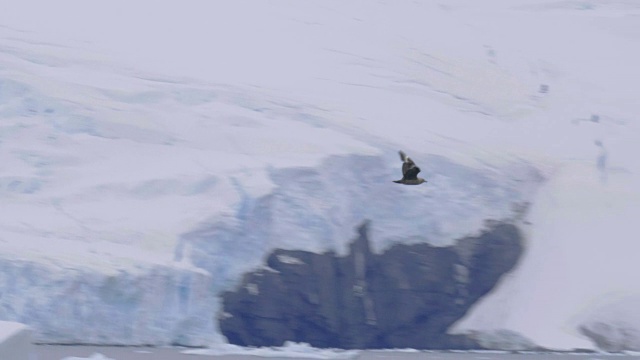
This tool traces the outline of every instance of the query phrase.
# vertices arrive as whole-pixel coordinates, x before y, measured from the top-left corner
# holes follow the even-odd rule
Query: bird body
[[[403,162],[402,168],[402,172],[403,176],[402,179],[393,181],[393,182],[402,184],[407,185],[418,185],[427,182],[425,179],[417,177],[421,170],[413,161],[412,159],[407,156],[403,151],[399,151],[400,158]]]

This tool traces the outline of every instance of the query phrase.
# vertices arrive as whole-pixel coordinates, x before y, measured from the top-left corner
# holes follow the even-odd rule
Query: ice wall
[[[214,218],[201,224],[198,228],[183,235],[176,249],[176,260],[182,260],[186,255],[193,264],[217,275],[218,280],[238,281],[240,274],[261,265],[264,255],[275,248],[296,249],[320,252],[333,251],[344,255],[347,244],[355,237],[354,226],[368,219],[372,224],[370,234],[374,251],[380,252],[395,243],[428,242],[437,246],[451,245],[457,238],[476,233],[483,228],[485,219],[508,220],[519,216],[517,209],[528,202],[543,179],[536,169],[526,162],[510,164],[506,168],[494,171],[466,167],[439,156],[414,157],[415,161],[429,164],[429,183],[422,188],[396,185],[391,181],[400,177],[400,169],[385,166],[389,161],[401,165],[397,153],[389,149],[388,156],[373,156],[351,155],[330,157],[316,167],[269,170],[269,178],[273,183],[273,190],[264,196],[251,196],[241,178],[235,182],[235,190],[240,198],[232,217]],[[228,284],[221,284],[220,290],[225,289]]]
[[[133,268],[125,269],[116,266],[106,271],[98,271],[84,268],[59,266],[55,264],[30,261],[17,261],[0,257],[0,281],[1,295],[0,317],[26,323],[35,329],[34,340],[47,343],[137,345],[174,344],[200,346],[210,343],[215,335],[215,326],[210,316],[202,315],[215,313],[214,295],[211,290],[212,277],[202,270],[186,269],[179,266],[146,266],[142,264]]]
[[[4,27],[12,36],[2,41],[7,51],[0,53],[0,108],[5,126],[0,131],[0,195],[4,201],[0,229],[0,290],[0,317],[32,325],[37,341],[63,343],[154,344],[203,345],[216,338],[217,293],[233,285],[245,271],[261,264],[263,254],[276,247],[342,252],[353,236],[353,227],[366,219],[372,220],[372,241],[377,251],[396,242],[429,241],[439,246],[482,228],[484,219],[502,219],[514,216],[514,206],[527,202],[543,177],[527,160],[490,155],[480,161],[466,155],[455,161],[456,143],[433,133],[430,124],[417,123],[407,142],[406,131],[385,118],[377,118],[363,129],[336,109],[327,109],[260,88],[217,84],[176,77],[139,73],[107,61],[95,62],[90,54],[77,49],[67,58],[70,50],[51,45],[35,46],[29,36]],[[422,168],[430,183],[423,187],[404,187],[391,182],[401,177],[398,149],[406,150]],[[449,117],[459,120],[461,115],[431,99],[412,98],[409,104],[437,111],[439,127],[446,127]],[[466,124],[479,131],[489,131],[474,119]],[[56,314],[65,314],[59,322]]]

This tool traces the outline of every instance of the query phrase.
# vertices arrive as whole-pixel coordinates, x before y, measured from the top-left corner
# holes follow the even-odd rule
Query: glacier
[[[527,253],[521,264],[452,331],[518,335],[544,347],[559,349],[594,348],[583,329],[601,329],[613,339],[640,329],[638,308],[636,218],[640,210],[637,103],[640,51],[639,6],[631,1],[507,1],[469,2],[402,1],[372,3],[280,0],[267,4],[254,1],[179,4],[144,0],[131,4],[118,0],[97,4],[66,0],[53,4],[35,0],[18,3],[0,0],[6,9],[0,19],[0,319],[29,324],[37,342],[146,345],[175,344],[197,346],[224,342],[217,330],[218,293],[237,284],[242,273],[260,265],[264,255],[274,248],[343,252],[360,220],[372,220],[372,244],[377,252],[397,242],[427,241],[444,246],[459,237],[480,231],[486,220],[516,219],[528,235]],[[414,157],[430,183],[421,187],[401,187],[390,182],[399,175],[399,148]],[[529,204],[523,220],[516,209]]]

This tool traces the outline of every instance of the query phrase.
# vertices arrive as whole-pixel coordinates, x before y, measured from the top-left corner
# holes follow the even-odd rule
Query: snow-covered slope
[[[633,239],[633,216],[639,209],[636,152],[640,106],[636,103],[640,32],[635,3],[620,1],[582,2],[487,1],[362,3],[333,1],[136,2],[112,1],[98,4],[67,0],[54,4],[38,1],[4,4],[0,17],[0,275],[0,318],[22,321],[34,327],[39,341],[135,344],[206,344],[216,338],[217,292],[230,287],[244,270],[258,266],[263,255],[273,247],[342,251],[358,222],[371,218],[374,244],[378,250],[396,241],[426,241],[442,245],[481,229],[484,220],[512,218],[514,205],[532,201],[529,249],[523,264],[459,326],[458,330],[513,329],[541,345],[562,348],[587,346],[576,330],[589,313],[591,301],[601,303],[613,290],[625,295],[640,293],[632,278],[638,269],[629,256],[638,250]],[[430,183],[420,187],[402,187],[390,182],[400,176],[397,150],[403,148],[419,163]]]

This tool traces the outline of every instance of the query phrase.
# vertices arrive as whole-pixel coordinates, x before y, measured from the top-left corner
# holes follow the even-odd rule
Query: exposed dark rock
[[[452,247],[436,247],[426,244],[409,245],[399,244],[378,255],[370,250],[367,235],[368,221],[358,229],[360,235],[352,242],[348,256],[339,257],[334,253],[317,254],[304,251],[276,250],[267,257],[267,268],[246,275],[237,290],[222,294],[224,311],[219,316],[221,330],[231,343],[248,346],[278,346],[287,341],[305,342],[317,347],[362,348],[468,349],[481,347],[477,341],[464,335],[447,335],[447,329],[465,314],[474,303],[493,288],[503,274],[513,268],[522,253],[522,236],[514,225],[502,223],[490,223],[488,229],[478,236],[461,239]]]
[[[479,342],[478,343],[484,348],[489,349],[496,349],[508,351],[547,351],[549,350],[537,345],[524,336],[514,331],[502,329],[497,330],[478,331],[474,331],[468,335]]]
[[[610,324],[596,321],[588,324],[584,324],[579,327],[580,332],[592,340],[599,349],[608,352],[640,351],[640,331],[631,326],[623,324]]]

